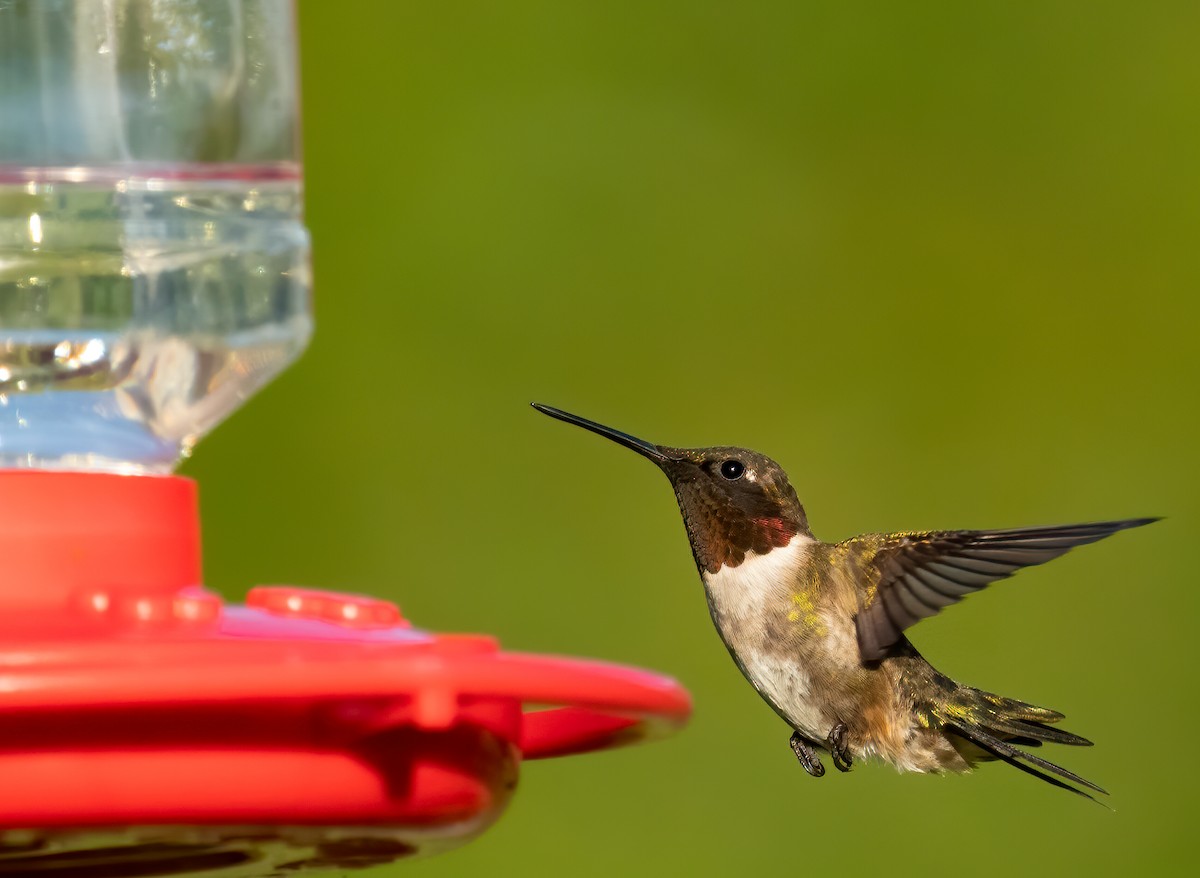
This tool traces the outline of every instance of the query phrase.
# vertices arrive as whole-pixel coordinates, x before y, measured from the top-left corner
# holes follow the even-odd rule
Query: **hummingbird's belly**
[[[788,724],[807,738],[816,741],[824,740],[838,720],[828,715],[822,694],[816,690],[811,674],[793,658],[752,650],[738,662],[744,674],[759,693]]]

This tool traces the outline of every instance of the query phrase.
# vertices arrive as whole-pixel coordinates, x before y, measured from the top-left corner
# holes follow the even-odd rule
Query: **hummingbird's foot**
[[[850,772],[852,765],[852,755],[850,754],[847,739],[847,727],[845,723],[838,722],[829,734],[827,741],[828,748],[832,756],[836,768],[842,772]]]
[[[811,777],[823,777],[825,770],[816,752],[798,732],[793,732],[789,742],[800,764]]]

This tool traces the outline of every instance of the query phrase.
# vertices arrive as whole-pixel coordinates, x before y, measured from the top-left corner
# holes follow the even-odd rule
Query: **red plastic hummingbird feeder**
[[[242,606],[228,605],[201,587],[194,483],[181,477],[9,470],[0,473],[0,827],[0,875],[285,874],[301,869],[366,866],[446,849],[471,838],[498,817],[512,793],[521,761],[619,746],[677,728],[689,715],[689,695],[671,679],[610,664],[501,651],[492,637],[430,634],[411,627],[394,604],[372,598],[278,586],[253,588]]]
[[[0,138],[0,876],[286,875],[309,869],[367,866],[445,849],[467,840],[495,820],[513,793],[521,761],[619,746],[678,727],[689,714],[689,696],[675,682],[646,672],[593,662],[506,652],[490,637],[437,635],[412,628],[395,605],[377,599],[279,586],[254,588],[243,605],[228,605],[202,587],[195,485],[169,473],[199,439],[300,354],[311,333],[309,238],[303,223],[293,2],[289,0],[129,0],[120,4],[0,4],[6,71],[5,137]]]

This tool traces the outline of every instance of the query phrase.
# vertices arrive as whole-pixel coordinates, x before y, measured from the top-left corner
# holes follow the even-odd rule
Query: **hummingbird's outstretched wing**
[[[1151,523],[1158,519],[1148,518],[1085,524],[990,531],[944,531],[885,535],[880,540],[869,562],[879,576],[856,620],[860,656],[865,662],[882,659],[904,629],[996,581],[1007,578],[1022,567],[1040,564],[1062,555],[1075,546],[1096,542],[1118,531]]]

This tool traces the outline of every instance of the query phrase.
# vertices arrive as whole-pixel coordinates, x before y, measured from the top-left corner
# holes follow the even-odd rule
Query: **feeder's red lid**
[[[515,784],[520,760],[600,750],[679,728],[691,711],[688,695],[673,679],[597,661],[504,652],[487,636],[437,635],[411,628],[396,605],[373,598],[282,586],[251,589],[242,607],[201,589],[193,483],[176,477],[0,471],[0,875],[35,862],[48,869],[56,856],[65,869],[100,845],[119,858],[158,856],[212,871],[228,861],[241,874],[380,863],[406,854],[441,850],[486,827],[500,813]],[[245,872],[246,858],[263,857],[264,872]]]

